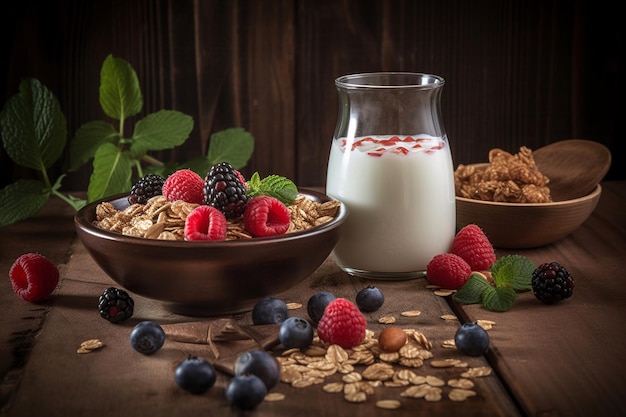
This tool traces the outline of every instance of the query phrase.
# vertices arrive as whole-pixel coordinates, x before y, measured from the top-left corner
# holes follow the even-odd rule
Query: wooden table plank
[[[499,257],[513,252],[526,256],[537,263],[557,261],[569,269],[575,280],[574,294],[571,298],[557,305],[544,305],[530,293],[522,294],[513,309],[504,313],[491,313],[476,305],[460,307],[457,311],[465,319],[488,318],[497,322],[497,331],[492,331],[491,363],[509,386],[513,394],[524,407],[525,414],[536,416],[588,416],[592,415],[611,416],[626,415],[626,406],[622,397],[626,389],[626,363],[623,359],[623,350],[626,345],[626,285],[624,281],[624,256],[626,252],[626,189],[623,182],[604,183],[603,194],[596,210],[590,219],[570,236],[555,244],[542,248],[520,251],[496,251]]]

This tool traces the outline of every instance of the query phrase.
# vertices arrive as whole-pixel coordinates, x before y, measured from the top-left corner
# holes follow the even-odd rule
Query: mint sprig
[[[261,178],[258,172],[255,172],[248,181],[248,189],[246,193],[249,198],[253,198],[262,195],[267,195],[277,199],[286,205],[290,205],[294,201],[298,194],[297,186],[290,180],[288,178],[277,175],[270,175],[262,179]]]
[[[517,293],[532,290],[531,277],[535,267],[534,263],[524,256],[518,255],[507,255],[495,261],[489,270],[494,283],[490,282],[486,276],[479,272],[473,272],[466,283],[453,296],[453,300],[466,304],[480,304],[488,310],[501,312],[510,310],[516,301]]]
[[[246,165],[254,149],[254,137],[242,128],[227,129],[211,135],[207,153],[184,163],[164,163],[151,156],[150,152],[174,148],[183,144],[193,129],[194,120],[189,116],[175,110],[160,110],[147,115],[136,122],[134,126],[128,126],[129,119],[140,114],[144,103],[137,75],[131,65],[123,59],[108,55],[104,61],[100,72],[99,101],[104,114],[109,119],[86,122],[77,130],[69,146],[69,171],[73,172],[93,159],[92,170],[87,191],[88,201],[93,201],[130,190],[133,180],[151,172],[165,176],[178,169],[190,168],[203,177],[213,165],[219,162],[228,162],[237,170]],[[0,227],[31,217],[54,195],[60,198],[77,210],[88,202],[60,192],[61,184],[65,174],[60,175],[53,184],[46,171],[61,158],[67,145],[67,123],[59,104],[52,92],[35,79],[28,79],[21,82],[18,94],[9,99],[0,113],[0,134],[8,156],[18,165],[38,171],[40,180],[17,180],[0,191]],[[289,192],[277,190],[272,190],[289,196]],[[124,135],[126,131],[133,131],[129,138]]]

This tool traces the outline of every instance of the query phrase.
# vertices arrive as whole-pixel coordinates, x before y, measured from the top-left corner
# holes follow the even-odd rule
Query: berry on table
[[[457,290],[461,288],[469,278],[472,272],[470,265],[464,259],[457,255],[450,253],[442,253],[434,256],[427,265],[426,272],[426,278],[430,283],[446,289]]]
[[[364,340],[367,326],[367,321],[356,305],[344,298],[337,298],[329,303],[326,308],[323,315],[318,324],[317,328],[320,339],[325,342],[331,344],[336,344],[344,348],[350,348],[358,345]]]
[[[189,169],[180,169],[168,176],[163,185],[162,190],[162,194],[166,197],[168,201],[175,201],[180,200],[194,204],[202,204],[204,199],[203,194],[203,190],[204,180],[196,173]]]
[[[245,375],[236,376],[230,380],[225,392],[226,398],[231,405],[242,410],[249,410],[253,409],[264,400],[267,390],[265,385],[261,379],[255,375],[249,374]]]
[[[253,308],[252,313],[252,320],[254,325],[273,324],[280,324],[289,317],[288,309],[285,303],[281,299],[270,297],[266,297],[257,302]]]
[[[230,164],[223,162],[213,166],[207,174],[203,184],[203,196],[205,204],[212,206],[223,212],[227,219],[231,219],[236,218],[242,215],[248,202],[244,184],[237,173]]]
[[[480,227],[475,224],[469,224],[462,228],[456,235],[452,243],[451,253],[461,257],[468,263],[473,271],[488,270],[496,260],[495,252],[491,243]]]
[[[283,322],[279,330],[279,342],[287,349],[295,348],[304,349],[308,348],[312,343],[314,335],[313,329],[308,321],[298,317],[291,317]]]
[[[162,190],[165,180],[163,177],[155,174],[148,174],[139,179],[132,187],[128,199],[129,204],[146,204],[149,199],[162,194]]]
[[[135,326],[130,335],[130,343],[133,349],[145,355],[150,355],[158,351],[163,346],[166,337],[164,331],[158,323],[151,321],[143,321]]]
[[[112,323],[120,323],[132,317],[134,310],[134,301],[125,290],[112,287],[105,290],[100,296],[98,300],[98,307],[100,316]]]
[[[201,394],[206,392],[215,384],[217,375],[215,369],[211,363],[200,357],[191,356],[179,363],[175,371],[175,383],[181,388],[193,394]]]
[[[490,342],[490,338],[486,330],[476,323],[464,323],[457,331],[455,335],[455,344],[458,350],[464,354],[470,356],[479,356],[486,352]]]
[[[227,221],[223,213],[213,207],[204,205],[200,205],[192,210],[186,218],[184,228],[184,236],[186,241],[218,241],[225,240],[227,235]]]
[[[250,374],[256,376],[261,379],[268,391],[277,385],[280,379],[280,365],[274,356],[263,350],[255,350],[246,352],[238,356],[235,362],[234,371],[235,376],[241,376]]]
[[[332,293],[324,291],[320,291],[311,296],[308,301],[307,306],[307,311],[310,318],[316,327],[323,314],[325,309],[328,304],[337,298]]]
[[[9,276],[14,292],[23,299],[30,302],[37,302],[42,300],[49,296],[57,286],[59,279],[59,272],[55,265],[48,259],[44,256],[36,253],[28,253],[22,255],[15,260],[9,271]]]
[[[572,296],[574,285],[574,279],[566,268],[554,261],[549,263],[545,263],[536,268],[531,277],[531,283],[534,294],[539,300],[547,304],[554,304]]]
[[[255,237],[266,237],[284,234],[288,230],[291,219],[290,213],[286,206],[276,198],[268,196],[259,196],[250,200],[245,208],[244,217],[244,224],[246,229]]]
[[[356,299],[356,303],[360,310],[364,312],[372,312],[378,310],[384,303],[384,296],[381,290],[378,288],[370,285],[360,290],[357,294]]]

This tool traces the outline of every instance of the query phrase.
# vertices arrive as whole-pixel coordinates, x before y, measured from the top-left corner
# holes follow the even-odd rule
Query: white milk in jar
[[[380,278],[396,278],[421,276],[434,255],[449,251],[455,232],[455,198],[452,159],[447,138],[418,134],[414,135],[373,135],[350,139],[342,137],[333,140],[329,160],[327,176],[327,194],[345,203],[349,211],[349,215],[334,253],[338,265],[348,272]]]

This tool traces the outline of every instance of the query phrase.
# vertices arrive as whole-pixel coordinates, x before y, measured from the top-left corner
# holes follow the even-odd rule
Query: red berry
[[[203,178],[193,171],[188,169],[181,169],[171,174],[165,181],[162,188],[162,194],[170,201],[182,200],[189,203],[198,204],[203,204],[204,198],[203,190],[204,184]]]
[[[211,206],[202,205],[195,208],[187,217],[185,222],[184,233],[185,239],[189,241],[217,241],[226,239],[227,229],[227,222],[223,213],[219,210]]]
[[[289,228],[291,218],[290,213],[286,206],[276,198],[268,196],[260,196],[254,198],[248,202],[244,212],[244,226],[254,237],[264,237],[284,234]]]
[[[27,253],[16,259],[9,272],[9,276],[15,293],[25,300],[31,302],[36,302],[44,299],[53,292],[58,283],[59,277],[59,272],[55,265],[45,257],[39,254],[33,253]]]
[[[462,258],[454,254],[446,253],[437,255],[428,263],[426,273],[427,280],[432,284],[448,289],[457,290],[461,288],[470,277],[472,270],[469,264]]]
[[[461,229],[457,234],[453,242],[451,252],[461,257],[469,264],[473,271],[488,270],[495,261],[496,257],[494,249],[489,240],[480,227],[474,224],[469,224]]]
[[[366,331],[367,323],[365,318],[356,305],[344,298],[336,298],[327,305],[317,327],[318,334],[321,340],[330,344],[336,344],[344,348],[350,348],[358,345],[364,340]]]

